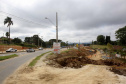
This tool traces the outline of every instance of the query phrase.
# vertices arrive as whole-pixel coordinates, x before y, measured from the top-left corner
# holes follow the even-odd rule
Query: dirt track
[[[26,66],[27,64],[21,67],[11,76],[6,80],[4,84],[125,84],[126,82],[126,76],[117,75],[112,72],[111,72],[107,69],[110,67],[106,66],[98,65],[93,65],[89,64],[78,69],[70,68],[56,68],[46,65],[45,60],[43,63],[43,61],[45,58],[46,57],[42,57],[34,68],[26,68]]]

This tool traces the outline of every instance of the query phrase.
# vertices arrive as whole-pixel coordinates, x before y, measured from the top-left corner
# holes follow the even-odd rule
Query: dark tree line
[[[42,38],[41,39],[38,35],[34,35],[31,37],[25,37],[24,41],[23,41],[19,38],[18,37],[13,39],[11,39],[11,44],[22,45],[20,46],[29,47],[53,47],[53,42],[56,42],[56,39],[51,39],[48,41],[43,41]],[[6,44],[8,44],[9,43],[8,34],[7,35],[8,31],[6,34],[6,37],[1,37],[0,39],[2,40],[1,43]],[[61,46],[65,46],[68,44],[62,41],[63,40],[59,40],[57,41],[61,43]]]
[[[116,38],[119,45],[126,45],[126,26],[123,27],[118,29],[115,33]]]
[[[97,37],[97,41],[92,41],[92,44],[107,45],[105,44],[109,43],[113,45],[125,45],[126,47],[126,26],[121,28],[120,28],[116,31],[115,32],[115,36],[117,40],[115,41],[111,41],[111,37],[110,36],[98,35]]]
[[[97,41],[92,41],[92,44],[95,44],[104,45],[108,43],[109,43],[113,42],[110,40],[110,36],[98,35],[97,37]]]
[[[49,39],[51,40],[44,42],[46,41],[44,41],[37,35],[33,35],[33,37],[25,37],[24,43],[38,46],[38,45],[44,47],[50,47],[48,48],[53,47],[53,42],[56,42],[56,39]],[[66,46],[67,43],[63,42],[62,40],[58,40],[58,42],[61,42],[61,46]]]

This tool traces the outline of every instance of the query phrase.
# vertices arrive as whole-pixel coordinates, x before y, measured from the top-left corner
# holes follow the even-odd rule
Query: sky
[[[45,41],[47,41],[50,39],[55,39],[56,37],[56,11],[58,14],[58,38],[63,41],[66,42],[66,41],[71,42],[90,42],[95,41],[98,35],[111,36],[111,40],[114,41],[116,40],[115,33],[118,29],[123,27],[126,26],[126,15],[125,17],[126,11],[126,0],[0,0],[0,37],[4,35],[5,37],[5,33],[9,31],[9,28],[3,23],[5,18],[8,17],[6,16],[11,17],[14,24],[12,25],[11,26],[11,38],[20,38],[23,40],[27,37],[31,37],[36,34]],[[45,19],[46,16],[49,19]]]

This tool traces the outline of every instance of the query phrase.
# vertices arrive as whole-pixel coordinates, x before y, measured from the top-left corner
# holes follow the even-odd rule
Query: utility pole
[[[39,47],[39,35],[38,37],[38,49]]]
[[[36,34],[38,35],[38,49],[39,47],[39,34],[41,33]]]
[[[58,43],[58,13],[56,11],[56,25],[48,18],[46,16],[45,19],[48,19],[52,24],[56,26],[56,39],[56,43]]]
[[[80,39],[79,41],[79,45],[78,50],[80,50]]]
[[[38,36],[38,49],[39,47],[39,34]]]
[[[4,32],[3,34],[3,45],[4,43]]]
[[[94,42],[92,39],[92,44],[93,46],[92,46],[94,50]]]
[[[58,15],[56,11],[56,43],[58,43]]]
[[[41,43],[41,48],[42,46],[42,41]],[[40,37],[43,39],[43,36]]]

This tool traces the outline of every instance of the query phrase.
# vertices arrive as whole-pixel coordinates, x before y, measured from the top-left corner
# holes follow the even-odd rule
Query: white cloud
[[[101,34],[106,36],[107,35],[111,35],[111,40],[116,40],[115,37],[115,31],[119,28],[125,26],[126,20],[125,13],[126,15],[126,1],[124,0],[75,0],[27,0],[1,0],[0,7],[0,11],[4,11],[0,13],[0,28],[2,33],[8,31],[8,28],[5,27],[3,23],[4,19],[8,16],[12,17],[14,24],[11,28],[11,36],[12,38],[16,37],[20,37],[23,39],[27,36],[32,36],[35,34],[41,33],[39,35],[44,37],[42,38],[46,41],[53,38],[56,38],[55,32],[55,28],[54,23],[55,25],[56,19],[56,12],[58,12],[59,34],[59,39],[60,39],[66,42],[66,41],[73,42],[78,42],[79,40],[82,42],[91,42],[92,40],[96,40],[96,37]],[[53,24],[48,20],[45,19],[45,17],[48,17],[54,24]],[[8,13],[10,14],[5,14]]]

